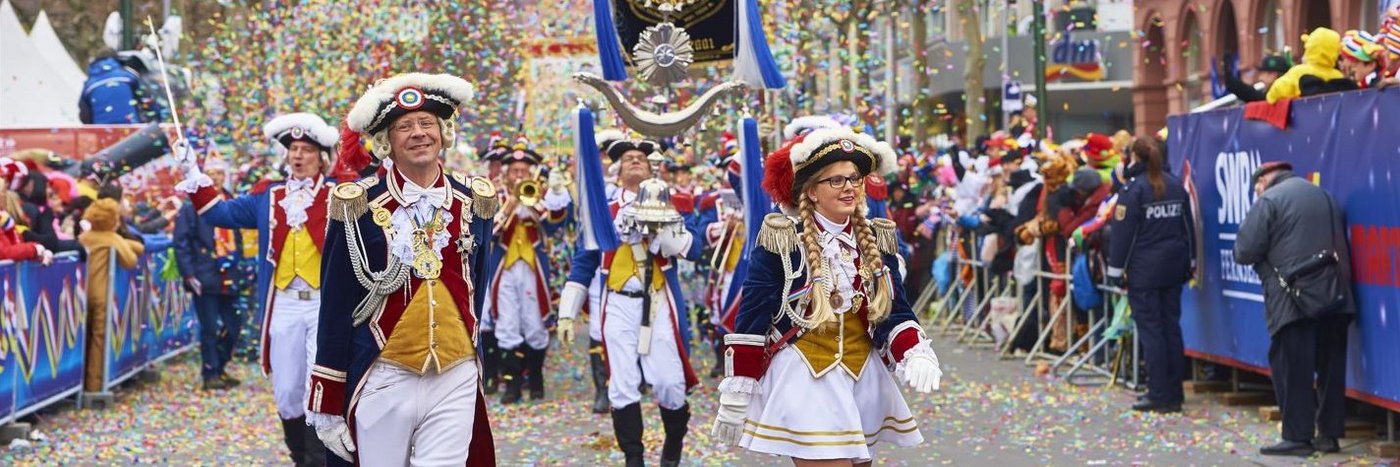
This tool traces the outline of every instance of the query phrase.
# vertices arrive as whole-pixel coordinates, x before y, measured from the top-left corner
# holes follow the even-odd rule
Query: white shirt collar
[[[818,212],[815,212],[815,218],[822,229],[821,236],[823,243],[838,241],[855,250],[855,242],[853,236],[846,230],[852,220],[849,217],[845,222],[837,223],[827,218]]]

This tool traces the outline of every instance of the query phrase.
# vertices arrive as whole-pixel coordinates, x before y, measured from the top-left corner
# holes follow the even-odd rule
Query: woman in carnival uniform
[[[842,128],[817,130],[766,158],[763,187],[788,214],[768,214],[761,228],[745,282],[735,332],[725,337],[726,378],[720,384],[720,405],[714,427],[714,436],[753,451],[788,456],[798,465],[868,465],[874,457],[869,447],[884,441],[906,448],[923,442],[911,411],[895,385],[898,376],[920,393],[937,389],[941,374],[938,361],[908,302],[897,269],[895,225],[887,219],[866,219],[863,181],[872,172],[889,173],[897,166],[893,150],[886,144]]]

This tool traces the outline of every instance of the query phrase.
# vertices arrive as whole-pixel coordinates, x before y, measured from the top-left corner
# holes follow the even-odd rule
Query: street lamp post
[[[1038,119],[1034,127],[1034,138],[1040,141],[1046,134],[1045,129],[1049,121],[1049,108],[1046,90],[1046,54],[1045,33],[1046,29],[1043,0],[1033,0],[1033,17],[1032,33],[1034,41],[1034,48],[1033,52],[1035,65],[1035,75]]]
[[[133,11],[132,0],[121,0],[120,5],[120,14],[122,22],[121,47],[124,50],[130,50],[135,48],[135,37],[133,24]]]

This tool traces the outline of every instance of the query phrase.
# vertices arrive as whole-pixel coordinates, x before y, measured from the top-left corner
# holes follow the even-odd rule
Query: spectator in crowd
[[[1165,157],[1152,137],[1138,136],[1130,146],[1123,177],[1128,180],[1114,209],[1107,274],[1110,284],[1127,290],[1127,296],[1134,315],[1148,370],[1148,396],[1134,405],[1132,410],[1166,413],[1180,412],[1184,399],[1182,381],[1186,373],[1182,332],[1180,324],[1182,288],[1192,275],[1194,244],[1194,224],[1187,194],[1181,181],[1167,171]]]
[[[57,219],[61,217],[62,212],[51,204],[48,179],[38,171],[30,171],[26,182],[21,195],[25,217],[28,221],[28,230],[23,233],[24,240],[39,243],[49,250],[58,253],[70,251],[81,251],[83,246],[73,239],[64,239],[59,233]]]
[[[201,219],[190,202],[185,202],[179,209],[172,240],[177,263],[183,277],[185,288],[194,295],[194,304],[200,327],[200,346],[202,386],[204,390],[219,390],[238,386],[241,382],[228,374],[225,368],[237,346],[244,319],[235,306],[240,290],[236,289],[234,275],[238,273],[237,263],[241,257],[243,245],[241,232],[236,229],[217,228]],[[205,165],[205,173],[215,181],[225,197],[232,198],[233,194],[223,189],[226,172],[224,165],[211,162]]]
[[[1242,102],[1253,102],[1266,100],[1266,92],[1278,77],[1287,72],[1291,66],[1291,61],[1289,57],[1283,54],[1271,54],[1264,57],[1254,72],[1254,83],[1263,85],[1263,90],[1257,89],[1253,85],[1245,83],[1240,77],[1233,73],[1224,73],[1224,78],[1227,90]],[[1220,69],[1230,69],[1223,61]]]
[[[1337,69],[1337,62],[1342,47],[1340,35],[1332,29],[1319,27],[1309,34],[1303,35],[1304,51],[1302,63],[1293,66],[1271,85],[1266,95],[1267,101],[1272,104],[1280,100],[1325,93],[1357,89],[1357,84]]]
[[[1262,282],[1265,299],[1265,317],[1270,334],[1269,363],[1276,395],[1282,415],[1282,442],[1261,448],[1261,454],[1307,456],[1316,451],[1339,452],[1338,440],[1345,432],[1345,393],[1348,328],[1356,311],[1351,296],[1349,250],[1342,213],[1327,191],[1293,174],[1290,163],[1273,162],[1262,165],[1252,176],[1256,198],[1239,230],[1233,253],[1236,263],[1253,267]],[[1333,288],[1334,297],[1321,308],[1292,294],[1300,286],[1302,295],[1310,297]],[[1313,281],[1317,273],[1333,280],[1331,288],[1326,280]],[[1317,262],[1317,258],[1330,258],[1330,262]]]
[[[27,166],[8,158],[0,158],[0,202],[4,203],[0,210],[0,260],[21,261],[35,259],[47,262],[52,259],[52,254],[44,247],[38,243],[23,241],[20,231],[25,228],[23,210],[11,190],[17,188],[28,174]]]
[[[88,78],[84,84],[79,104],[81,121],[85,124],[137,124],[146,122],[139,107],[144,98],[143,84],[140,77],[121,63],[113,51],[105,49],[88,67]]]
[[[88,335],[85,364],[84,391],[97,392],[103,390],[108,297],[111,280],[109,274],[111,261],[116,260],[121,268],[132,268],[136,266],[140,255],[145,251],[141,243],[125,239],[116,233],[120,223],[120,208],[115,200],[101,199],[94,202],[85,212],[84,219],[91,225],[91,229],[81,235],[78,240],[89,251],[88,264],[87,314]]]
[[[1372,88],[1380,86],[1383,79],[1384,68],[1385,50],[1369,32],[1352,30],[1346,33],[1342,40],[1342,49],[1341,49],[1343,69],[1347,76],[1361,88]]]

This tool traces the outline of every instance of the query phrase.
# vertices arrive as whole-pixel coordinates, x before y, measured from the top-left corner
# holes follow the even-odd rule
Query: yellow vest
[[[622,291],[630,278],[635,277],[641,279],[637,261],[633,253],[633,244],[625,244],[617,249],[609,268],[607,285],[611,291],[618,292]],[[652,270],[653,270],[652,290],[660,290],[665,284],[664,272],[659,268],[653,260]],[[645,243],[637,244],[646,249]]]
[[[278,289],[286,289],[296,277],[300,277],[314,289],[320,289],[321,271],[321,256],[309,232],[304,228],[299,228],[292,231],[284,242],[283,249],[280,255],[275,274],[274,283]]]
[[[503,265],[503,267],[508,267],[512,265],[517,261],[523,260],[532,267],[536,267],[536,259],[534,247],[529,237],[527,225],[534,225],[520,220],[512,229]]]
[[[842,367],[854,378],[858,379],[872,349],[871,340],[855,307],[839,316],[841,320],[839,327],[826,328],[819,327],[805,334],[795,341],[795,346],[802,355],[814,377],[818,377],[835,367]],[[822,297],[814,297],[813,300],[826,300]]]
[[[420,284],[396,325],[388,341],[380,352],[380,358],[421,375],[426,373],[430,367],[439,374],[462,362],[471,360],[474,355],[474,345],[454,299],[449,290],[439,280],[426,280]]]

